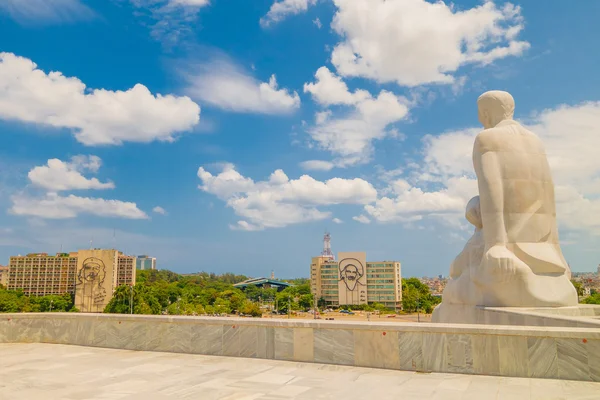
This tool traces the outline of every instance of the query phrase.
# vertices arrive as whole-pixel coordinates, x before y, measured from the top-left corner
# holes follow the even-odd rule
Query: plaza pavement
[[[63,345],[18,343],[14,344],[0,344],[0,400],[63,400],[114,399],[139,400],[178,399],[221,400],[330,399],[351,400],[422,399],[453,400],[536,399],[544,400],[559,399],[571,400],[600,399],[600,383],[538,379],[495,377],[489,376],[422,373],[267,360],[152,352],[144,352]]]

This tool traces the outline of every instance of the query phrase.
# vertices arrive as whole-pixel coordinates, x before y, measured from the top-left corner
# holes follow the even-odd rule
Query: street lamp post
[[[133,285],[130,285],[130,314],[133,314]]]
[[[52,312],[53,301],[51,298],[50,303],[50,307],[49,312]]]
[[[417,293],[417,311],[418,321],[416,322],[420,322],[420,315],[419,311],[420,305],[420,296],[418,291]]]

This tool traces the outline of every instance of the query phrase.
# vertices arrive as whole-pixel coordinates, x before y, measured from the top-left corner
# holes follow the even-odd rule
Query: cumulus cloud
[[[138,208],[135,203],[116,200],[107,200],[99,198],[81,197],[73,195],[61,196],[55,193],[48,193],[45,197],[36,198],[18,195],[12,197],[13,205],[9,212],[15,215],[37,217],[47,219],[63,219],[74,218],[82,214],[89,214],[102,217],[114,217],[132,219],[144,219],[148,218],[146,214]]]
[[[87,178],[82,175],[82,172],[88,171],[93,173],[97,172],[101,165],[101,159],[95,155],[86,156],[83,155],[72,157],[70,162],[65,162],[58,159],[49,159],[47,165],[35,167],[29,171],[28,176],[33,185],[55,192],[73,190],[100,189],[112,189],[116,186],[111,182],[101,182],[96,178]]]
[[[337,224],[340,224],[344,222],[341,219],[337,218],[333,218],[332,221],[333,222]]]
[[[87,214],[104,217],[113,217],[133,219],[147,219],[147,215],[137,207],[136,203],[89,197],[82,197],[71,194],[63,196],[58,192],[77,190],[108,189],[114,189],[116,185],[112,181],[102,182],[95,178],[88,178],[83,175],[84,172],[97,173],[102,164],[101,158],[95,156],[78,155],[73,157],[67,162],[57,159],[49,159],[46,165],[33,167],[29,172],[28,176],[32,184],[37,190],[26,189],[21,192],[11,196],[12,206],[8,211],[15,215],[26,216],[49,219],[65,219],[74,218],[83,214]],[[44,193],[40,195],[40,188]]]
[[[600,234],[600,161],[596,151],[600,146],[600,102],[586,102],[578,105],[563,105],[537,113],[521,122],[542,138],[554,179],[558,221],[560,226],[568,231],[577,230]],[[447,222],[457,225],[464,224],[464,209],[468,200],[477,193],[477,184],[474,174],[471,155],[475,136],[482,129],[474,127],[450,132],[435,136],[426,136],[423,140],[424,162],[409,167],[405,175],[406,179],[394,179],[390,181],[387,195],[380,198],[373,204],[365,205],[365,212],[379,222],[408,221],[430,216],[441,217]]]
[[[284,88],[279,89],[276,78],[273,74],[267,82],[261,82],[251,76],[228,60],[219,58],[204,64],[195,65],[193,69],[188,69],[182,74],[188,83],[187,93],[202,103],[207,104],[227,110],[245,113],[274,114],[289,114],[300,107],[300,98],[296,92],[291,92]]]
[[[382,90],[377,97],[373,97],[368,91],[358,90],[351,92],[343,81],[326,67],[320,67],[315,75],[316,82],[304,84],[304,91],[310,93],[317,103],[325,107],[338,105],[347,106],[348,110],[335,113],[331,110],[317,112],[315,119],[315,124],[308,128],[307,132],[320,148],[331,152],[337,158],[333,161],[333,165],[343,167],[363,163],[369,160],[373,151],[372,141],[396,135],[396,130],[390,129],[390,125],[407,117],[409,111],[407,99],[396,95],[388,91]]]
[[[317,1],[315,0],[276,0],[271,6],[267,14],[260,19],[260,23],[263,28],[265,28],[282,21],[290,15],[295,15],[306,12],[310,6],[315,5]]]
[[[353,219],[354,220],[363,224],[370,224],[371,220],[366,216],[364,215],[360,215],[358,216],[354,216]]]
[[[69,23],[84,20],[88,20],[95,17],[95,13],[88,7],[79,0],[2,0],[0,3],[0,12],[6,13],[17,22],[24,25],[33,24],[46,24]]]
[[[199,122],[200,107],[188,97],[178,97],[171,95],[153,95],[144,85],[138,84],[126,91],[113,91],[101,89],[88,89],[85,84],[75,77],[67,77],[56,71],[47,73],[37,68],[37,64],[26,58],[17,56],[11,53],[0,53],[0,102],[0,118],[38,124],[71,130],[78,141],[85,145],[114,145],[130,142],[173,141],[176,134],[190,130]]]
[[[301,162],[300,165],[303,169],[308,170],[324,171],[328,171],[334,168],[335,164],[329,161],[319,160],[309,160],[307,161]]]
[[[201,166],[198,171],[198,176],[201,181],[200,189],[216,196],[226,202],[227,206],[232,208],[236,214],[245,219],[232,226],[233,229],[254,230],[282,227],[292,224],[326,219],[331,217],[331,212],[323,211],[317,207],[339,204],[368,204],[376,199],[377,193],[374,187],[363,179],[348,179],[334,178],[323,182],[306,175],[290,180],[282,170],[277,170],[271,174],[268,180],[256,182],[240,174],[232,164],[225,164],[217,175],[212,174]]]
[[[165,209],[159,206],[156,206],[151,210],[155,213],[162,215],[167,215],[167,213]]]
[[[486,1],[481,5],[466,10],[457,10],[453,5],[442,2],[431,2],[424,0],[334,0],[337,10],[331,26],[343,39],[332,50],[331,60],[340,75],[347,77],[363,77],[381,82],[393,82],[410,87],[425,84],[453,84],[455,80],[453,73],[466,64],[473,63],[485,65],[502,58],[521,55],[529,47],[529,43],[517,39],[524,26],[519,7],[507,3],[500,8],[491,1]]]

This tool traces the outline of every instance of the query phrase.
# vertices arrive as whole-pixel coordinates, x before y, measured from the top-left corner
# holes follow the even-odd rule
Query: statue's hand
[[[496,245],[491,248],[484,254],[481,265],[473,279],[479,283],[484,284],[492,284],[502,282],[507,282],[522,279],[527,272],[528,266],[504,246],[500,245]]]

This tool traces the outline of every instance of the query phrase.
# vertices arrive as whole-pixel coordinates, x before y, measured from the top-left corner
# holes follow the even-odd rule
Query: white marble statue
[[[479,196],[472,199],[467,209],[467,218],[475,227],[475,233],[451,267],[451,277],[443,294],[443,304],[495,306],[500,307],[552,307],[577,305],[577,293],[570,281],[570,270],[561,252],[557,230],[554,187],[543,144],[537,136],[513,120],[515,104],[511,94],[501,91],[489,91],[478,98],[479,119],[485,129],[476,136],[473,152],[473,162],[478,182]],[[438,314],[445,308],[441,306]]]

